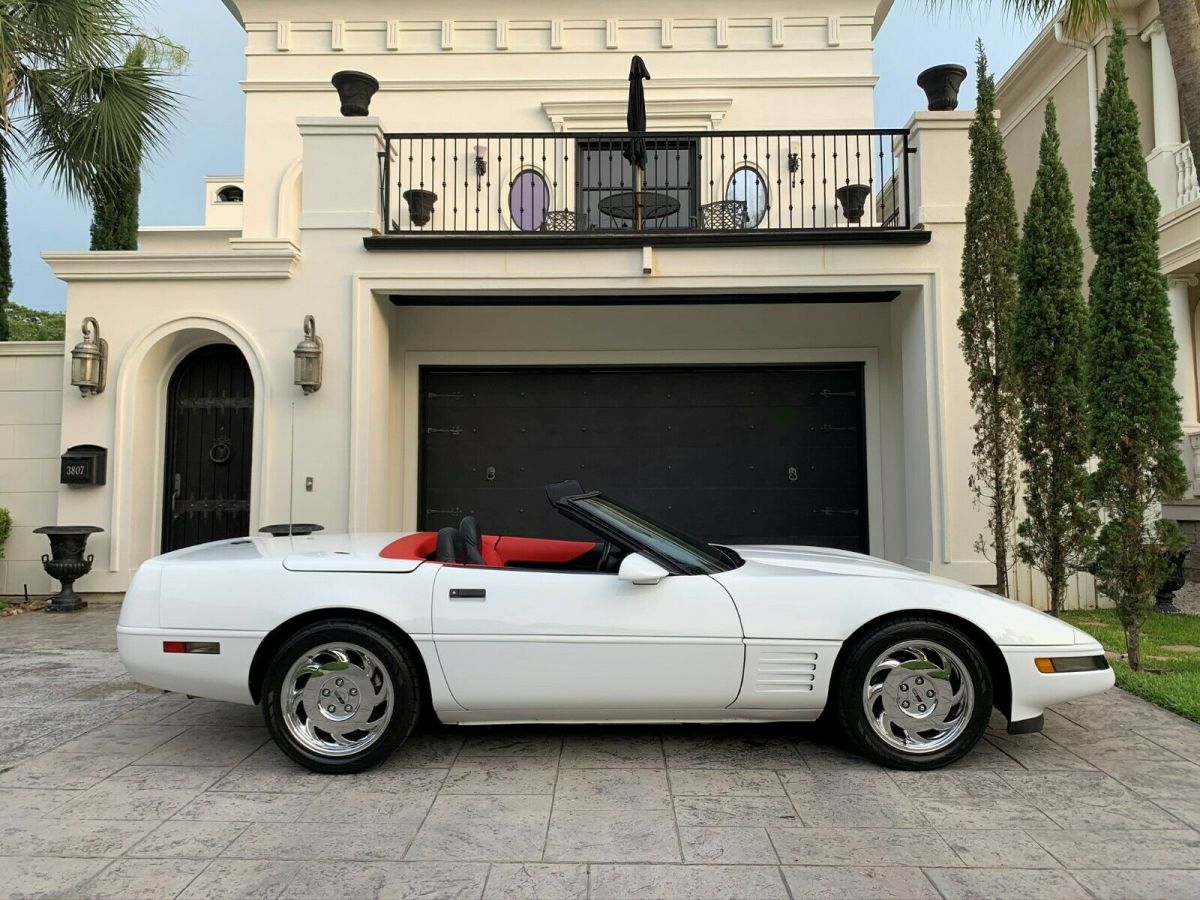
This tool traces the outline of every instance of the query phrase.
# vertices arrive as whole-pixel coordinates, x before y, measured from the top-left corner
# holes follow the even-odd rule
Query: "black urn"
[[[411,189],[403,192],[402,196],[408,204],[410,221],[420,228],[429,223],[439,195],[431,191],[420,189]]]
[[[369,115],[369,108],[372,97],[379,89],[379,82],[372,76],[366,73],[350,70],[343,70],[334,74],[331,80],[338,93],[341,104],[340,113],[346,117],[360,117]]]
[[[62,589],[51,600],[46,612],[72,612],[86,607],[87,603],[73,588],[74,582],[90,572],[94,556],[88,555],[85,559],[84,554],[89,536],[105,530],[97,526],[43,526],[35,529],[34,533],[47,535],[51,546],[51,553],[42,555],[43,569],[53,578],[62,583]]]
[[[1190,552],[1190,548],[1186,548],[1181,551],[1167,556],[1168,566],[1168,571],[1156,594],[1156,601],[1152,611],[1166,613],[1177,613],[1181,611],[1174,604],[1175,593],[1184,586],[1186,580],[1185,569],[1185,561]]]
[[[855,224],[860,223],[865,212],[865,205],[870,193],[870,186],[862,184],[849,184],[836,189],[835,194],[847,222]]]
[[[955,64],[945,64],[929,68],[918,74],[917,83],[927,95],[928,111],[954,111],[958,105],[958,93],[962,83],[966,77],[967,71],[963,66]]]

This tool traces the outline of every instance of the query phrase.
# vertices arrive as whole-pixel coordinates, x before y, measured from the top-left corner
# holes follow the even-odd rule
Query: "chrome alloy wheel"
[[[289,669],[280,697],[284,724],[296,741],[311,751],[326,756],[345,756],[360,752],[375,743],[385,730],[393,711],[391,680],[384,666],[374,654],[355,644],[332,643],[319,646],[305,653]]]
[[[909,640],[891,646],[877,658],[871,667],[863,689],[863,704],[868,720],[876,734],[890,746],[907,753],[933,753],[953,743],[969,725],[975,701],[974,687],[963,662],[943,645],[931,641]]]

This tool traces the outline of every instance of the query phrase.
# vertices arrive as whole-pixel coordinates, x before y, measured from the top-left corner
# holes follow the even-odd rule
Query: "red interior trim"
[[[498,567],[514,564],[534,564],[538,563],[563,564],[570,562],[593,550],[596,545],[590,542],[570,541],[507,536],[483,535],[481,539],[481,553],[487,566]],[[419,532],[398,538],[380,550],[380,557],[385,559],[432,560],[436,553],[437,532]]]
[[[387,559],[428,560],[436,554],[436,532],[419,532],[399,538],[386,546],[380,551],[380,557]]]

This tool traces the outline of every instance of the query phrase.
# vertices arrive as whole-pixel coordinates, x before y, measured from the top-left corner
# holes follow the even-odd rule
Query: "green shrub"
[[[0,507],[0,559],[4,558],[4,548],[11,531],[11,516],[9,512],[6,508]]]

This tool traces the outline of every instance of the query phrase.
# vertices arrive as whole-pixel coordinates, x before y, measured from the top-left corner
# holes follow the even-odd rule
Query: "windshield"
[[[629,535],[633,540],[661,558],[673,564],[684,574],[712,574],[728,571],[741,565],[744,561],[731,549],[705,543],[655,522],[600,495],[590,495],[573,500],[578,507],[616,531]]]

